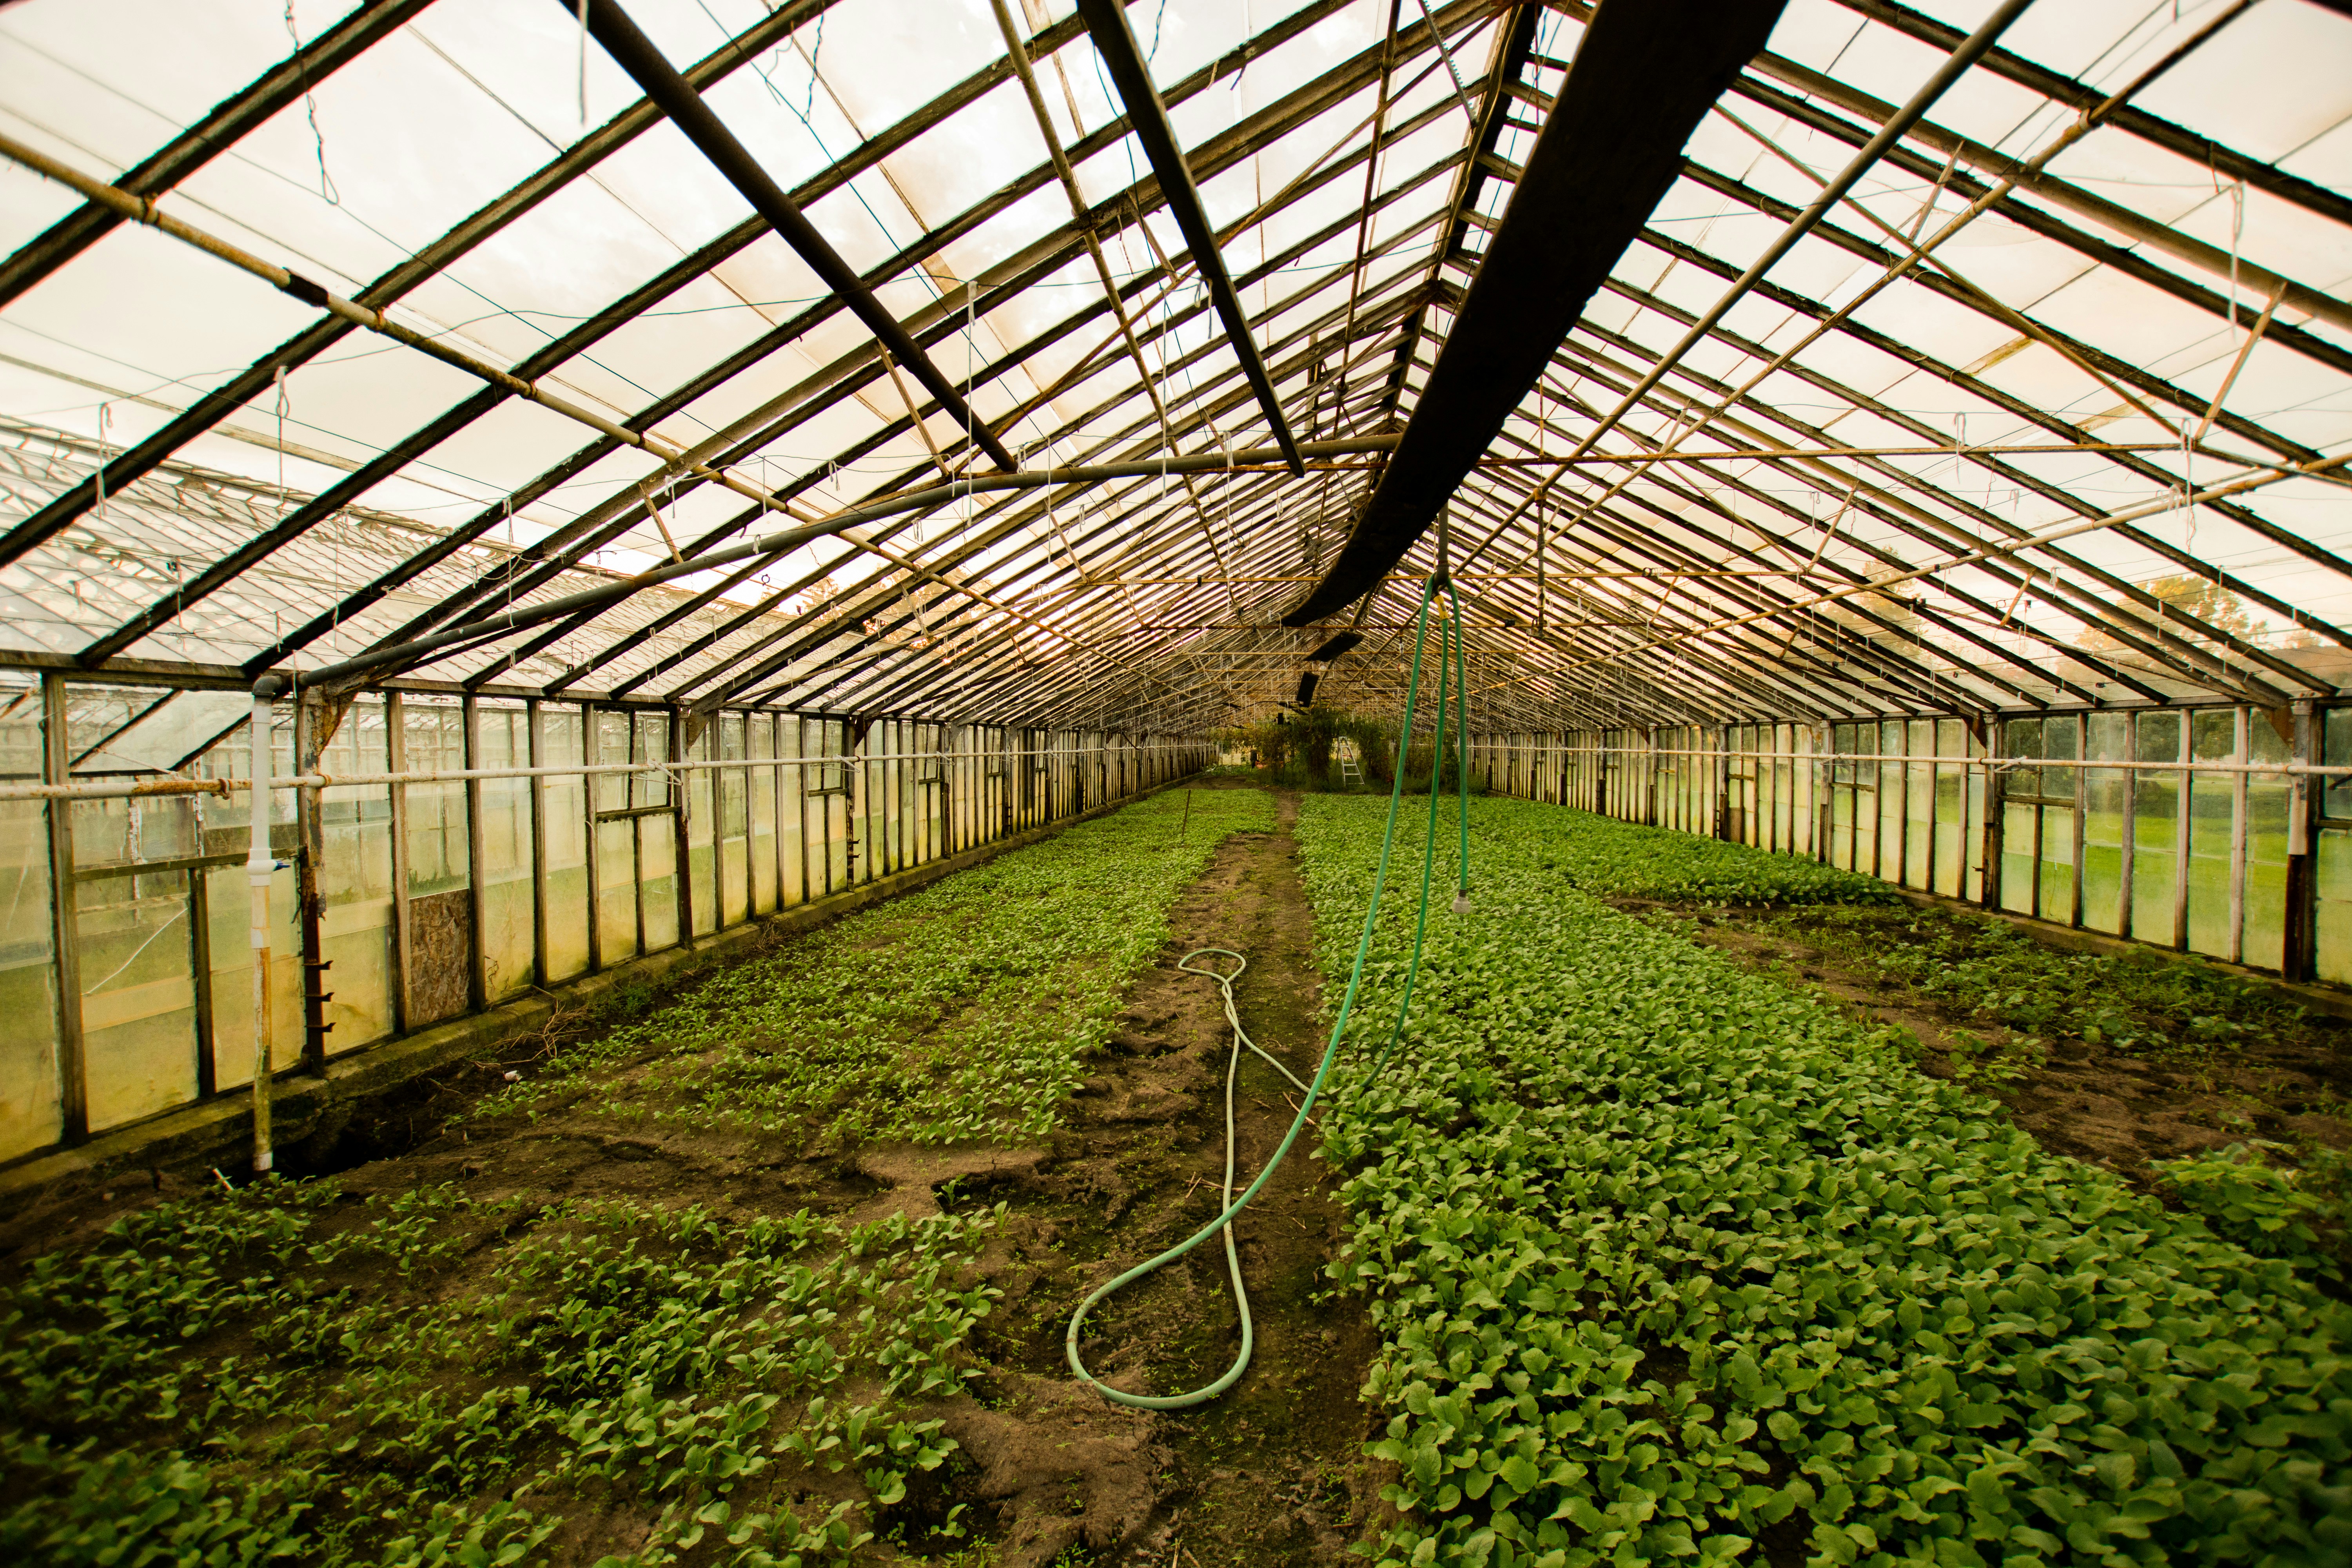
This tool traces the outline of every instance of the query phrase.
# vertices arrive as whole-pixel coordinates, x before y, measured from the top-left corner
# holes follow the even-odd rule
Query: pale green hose
[[[1226,1147],[1223,1212],[1191,1237],[1098,1287],[1075,1310],[1066,1334],[1066,1359],[1078,1381],[1112,1403],[1144,1409],[1176,1409],[1208,1402],[1231,1388],[1246,1370],[1254,1352],[1254,1327],[1230,1226],[1278,1168],[1308,1120],[1330,1070],[1358,997],[1389,869],[1416,702],[1430,605],[1442,585],[1454,600],[1450,646],[1455,650],[1459,700],[1466,708],[1466,668],[1460,656],[1459,600],[1449,579],[1433,576],[1425,585],[1417,623],[1415,647],[1401,730],[1391,800],[1371,898],[1339,1016],[1312,1082],[1302,1086],[1304,1099],[1275,1154],[1237,1201],[1232,1195],[1235,1144],[1234,1097],[1242,1047],[1246,1046],[1297,1084],[1297,1078],[1248,1037],[1241,1024],[1230,984],[1241,973],[1193,968],[1190,960],[1210,952],[1223,952],[1246,965],[1246,959],[1231,950],[1206,948],[1187,954],[1178,967],[1217,979],[1235,1039],[1226,1086]],[[1242,1336],[1238,1355],[1223,1374],[1204,1387],[1169,1396],[1133,1394],[1108,1386],[1087,1370],[1077,1346],[1086,1315],[1107,1296],[1185,1255],[1212,1235],[1222,1235],[1235,1296]],[[1440,695],[1433,750],[1431,820],[1424,840],[1423,882],[1412,959],[1393,1029],[1374,1065],[1375,1072],[1402,1032],[1422,953],[1435,837],[1436,804],[1444,749],[1447,631],[1442,629]],[[1466,730],[1456,764],[1462,821],[1462,855],[1454,911],[1465,912],[1468,906]]]

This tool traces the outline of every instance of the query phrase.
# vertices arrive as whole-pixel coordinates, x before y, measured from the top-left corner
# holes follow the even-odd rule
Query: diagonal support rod
[[[1640,6],[1606,6],[1591,23],[1449,333],[1395,455],[1328,575],[1283,620],[1302,626],[1342,609],[1382,577],[1422,535],[1525,395],[1681,170],[1681,151],[1701,119],[1746,63],[1761,50],[1782,8],[1781,0],[1656,0]]]
[[[1169,211],[1176,221],[1271,430],[1295,477],[1304,477],[1303,461],[1251,331],[1248,316],[1225,267],[1194,183],[1161,100],[1124,15],[1124,0],[1078,0],[1078,10],[1124,103],[1129,122],[1147,153]]]
[[[685,79],[614,0],[584,0],[589,30],[604,48],[797,254],[955,420],[969,426],[977,444],[1006,472],[1017,468],[1013,456],[902,325],[876,297]],[[556,0],[571,14],[573,0]]]

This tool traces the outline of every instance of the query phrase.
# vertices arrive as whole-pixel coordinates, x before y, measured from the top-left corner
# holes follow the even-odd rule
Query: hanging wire
[[[294,59],[298,68],[298,79],[302,87],[307,120],[313,137],[320,183],[320,195],[330,205],[340,205],[340,195],[328,171],[322,134],[318,121],[316,100],[307,82],[307,62],[302,59],[302,45],[294,13],[294,0],[286,0],[284,14],[285,26],[294,45]],[[586,0],[583,0],[583,26]]]
[[[107,435],[110,422],[110,402],[100,402],[98,413],[98,459],[94,474],[96,515],[102,521],[107,518],[107,498],[105,485],[105,472],[108,457]]]

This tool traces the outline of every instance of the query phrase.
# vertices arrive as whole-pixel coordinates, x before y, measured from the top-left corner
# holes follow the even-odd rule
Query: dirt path
[[[1081,1545],[1100,1563],[1297,1564],[1347,1563],[1370,1497],[1360,1452],[1366,1419],[1357,1396],[1379,1339],[1354,1302],[1323,1300],[1322,1268],[1339,1245],[1341,1213],[1328,1194],[1311,1129],[1235,1228],[1255,1327],[1255,1357],[1238,1386],[1212,1405],[1168,1414],[1113,1409],[1073,1386],[1063,1356],[1068,1314],[1095,1285],[1186,1237],[1215,1215],[1223,1163],[1223,1085],[1231,1039],[1215,984],[1175,967],[1194,948],[1230,947],[1250,960],[1234,994],[1252,1037],[1307,1079],[1321,1047],[1311,916],[1296,865],[1296,796],[1285,796],[1276,834],[1235,836],[1174,910],[1163,960],[1137,986],[1108,1064],[1088,1081],[1055,1148],[1034,1176],[974,1185],[973,1197],[1011,1201],[1005,1301],[978,1346],[999,1367],[1016,1422],[1077,1403],[1092,1438],[1088,1457],[1127,1471],[1124,1481],[1096,1476],[1086,1510],[1060,1520],[1027,1515],[1007,1531],[1008,1562],[1046,1562],[1065,1545]],[[1082,1348],[1091,1368],[1118,1387],[1169,1394],[1209,1383],[1229,1366],[1240,1339],[1220,1247],[1213,1240],[1098,1308]],[[1237,1187],[1261,1170],[1293,1118],[1296,1092],[1270,1068],[1245,1054],[1239,1079]]]

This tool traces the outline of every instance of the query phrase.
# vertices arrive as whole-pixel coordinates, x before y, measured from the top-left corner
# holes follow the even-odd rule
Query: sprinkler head
[[[1452,903],[1452,912],[1457,915],[1468,914],[1472,908],[1471,900],[1466,890],[1458,890]]]

